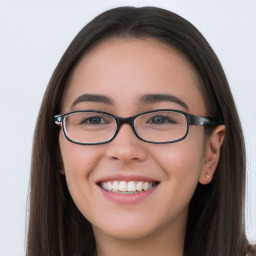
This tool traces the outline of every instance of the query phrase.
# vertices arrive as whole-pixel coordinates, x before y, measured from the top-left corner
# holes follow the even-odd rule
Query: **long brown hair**
[[[220,160],[212,182],[204,186],[199,184],[191,201],[188,218],[184,251],[186,255],[223,256],[244,256],[249,248],[245,235],[244,226],[244,213],[245,177],[246,172],[244,140],[239,119],[234,101],[225,75],[218,59],[210,46],[198,30],[191,24],[180,16],[163,9],[152,7],[135,8],[131,7],[122,7],[107,11],[98,16],[82,29],[72,42],[61,59],[52,76],[44,96],[37,122],[34,138],[31,172],[29,222],[28,233],[27,255],[31,256],[38,255],[44,256],[49,255],[93,255],[96,249],[94,237],[90,223],[85,218],[76,207],[69,193],[64,176],[59,173],[62,163],[58,143],[59,130],[54,123],[53,116],[60,113],[60,103],[67,78],[81,56],[98,42],[107,38],[114,37],[154,38],[180,50],[190,61],[196,70],[200,81],[201,90],[209,115],[223,120],[226,126],[226,135],[221,150]],[[251,255],[256,252],[251,249]]]

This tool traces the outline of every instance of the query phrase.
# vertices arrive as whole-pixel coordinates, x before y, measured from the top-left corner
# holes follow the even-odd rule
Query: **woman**
[[[245,157],[243,137],[235,105],[223,70],[211,47],[193,25],[175,14],[165,10],[151,7],[138,8],[124,7],[107,11],[94,19],[75,38],[61,59],[52,77],[44,97],[35,132],[32,165],[27,255],[124,255],[132,253],[136,255],[240,255],[256,255],[255,250],[249,246],[244,233],[243,218],[245,179]]]

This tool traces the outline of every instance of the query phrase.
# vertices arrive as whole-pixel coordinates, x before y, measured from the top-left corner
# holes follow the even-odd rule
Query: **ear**
[[[203,168],[199,178],[199,182],[204,185],[210,183],[212,179],[218,163],[220,155],[220,149],[224,139],[226,130],[225,125],[218,125],[214,130],[211,135],[210,135],[206,138],[205,153],[205,157],[203,165]]]
[[[64,168],[63,170],[59,170],[59,173],[63,175],[65,175],[65,173]]]
[[[59,170],[59,173],[63,175],[65,175],[65,171],[62,157],[60,149],[60,146],[58,146],[57,151],[57,162],[58,160],[57,165],[57,170]]]

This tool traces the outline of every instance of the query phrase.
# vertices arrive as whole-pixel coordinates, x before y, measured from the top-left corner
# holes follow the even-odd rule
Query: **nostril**
[[[111,159],[117,161],[115,160],[121,161],[125,163],[129,163],[131,161],[140,161],[138,162],[144,161],[146,160],[147,154],[145,149],[139,146],[134,146],[122,144],[116,145],[118,143],[115,143],[115,145],[109,145],[108,150],[107,148],[106,156]]]

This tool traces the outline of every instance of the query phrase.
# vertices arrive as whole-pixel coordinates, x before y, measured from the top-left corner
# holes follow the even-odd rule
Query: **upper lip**
[[[141,175],[129,174],[123,175],[125,174],[112,174],[114,175],[109,175],[101,178],[97,180],[96,179],[96,183],[100,183],[102,182],[118,180],[121,181],[141,181],[154,182],[158,182],[158,180],[154,178]]]

